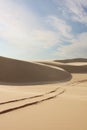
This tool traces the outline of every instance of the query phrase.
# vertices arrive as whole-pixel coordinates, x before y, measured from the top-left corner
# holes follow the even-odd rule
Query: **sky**
[[[17,59],[26,60],[48,60],[59,59],[80,58],[87,58],[87,0],[0,0],[0,56],[3,56]]]

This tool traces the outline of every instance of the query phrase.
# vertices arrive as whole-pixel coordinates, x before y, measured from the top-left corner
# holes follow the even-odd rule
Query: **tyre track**
[[[57,88],[54,92],[51,91],[51,95],[52,93],[55,95],[52,96],[50,96],[46,98],[39,100],[28,103],[15,107],[7,109],[0,111],[0,115],[3,114],[17,110],[21,109],[22,108],[23,108],[34,105],[41,103],[45,101],[53,99],[62,94],[65,92],[65,89],[64,89],[60,92],[56,94],[55,93],[56,90],[57,92]],[[50,94],[50,93],[49,92],[49,94]]]
[[[8,101],[4,102],[0,102],[0,106],[1,105],[12,103],[22,101],[30,99],[32,99],[44,96],[51,93],[56,92],[59,88],[59,87],[49,92],[47,92],[44,94],[34,96],[30,97],[24,98],[13,100]]]

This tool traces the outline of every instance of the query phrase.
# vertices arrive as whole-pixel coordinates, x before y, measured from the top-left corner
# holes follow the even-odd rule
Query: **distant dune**
[[[38,83],[36,84],[48,82],[59,81],[69,79],[71,76],[72,75],[67,72],[63,70],[56,68],[54,68],[50,66],[41,65],[37,63],[27,62],[23,61],[15,60],[8,58],[0,57],[0,80],[1,84],[7,84],[5,83],[10,84],[31,84]]]
[[[45,62],[41,62],[41,63],[49,65],[51,65],[62,68],[69,72],[70,73],[87,73],[87,65],[83,65],[81,66],[77,64],[78,65],[69,64],[71,65],[67,64],[66,63],[67,60],[63,62],[66,62],[64,63],[59,63],[59,61],[57,62],[52,61],[54,62],[47,61],[49,62],[45,61],[47,62],[43,61]],[[74,60],[70,60],[70,62],[73,61],[74,63]],[[75,61],[76,61],[76,60],[75,59]]]
[[[70,59],[60,60],[53,60],[56,62],[68,63],[75,62],[87,62],[87,59],[85,58],[78,58],[74,59]]]

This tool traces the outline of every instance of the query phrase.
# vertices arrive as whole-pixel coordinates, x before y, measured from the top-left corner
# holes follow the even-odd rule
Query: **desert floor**
[[[45,84],[21,85],[20,86],[16,85],[0,85],[0,130],[87,130],[87,72],[86,74],[87,70],[86,68],[80,68],[87,65],[86,63],[66,63],[68,64],[63,63],[55,63],[50,62],[48,63],[44,62],[46,63],[34,63],[37,64],[44,64],[43,66],[47,67],[50,66],[54,66],[54,68],[57,68],[57,64],[59,65],[59,68],[62,64],[62,69],[58,68],[60,70],[65,72],[66,74],[66,78],[62,80],[62,79],[58,82],[49,83]],[[70,76],[70,80],[68,75],[67,75],[67,67],[69,70]],[[72,66],[74,66],[74,73],[72,67]],[[78,73],[77,71],[77,66],[79,69]],[[66,70],[64,67],[65,64]]]

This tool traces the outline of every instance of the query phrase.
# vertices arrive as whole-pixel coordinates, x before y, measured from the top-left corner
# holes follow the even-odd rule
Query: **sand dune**
[[[69,60],[64,61],[64,63],[59,61],[55,62],[56,61],[41,61],[40,63],[34,62],[27,62],[0,57],[0,83],[1,81],[0,90],[0,128],[2,130],[35,130],[87,130],[87,68],[86,61],[83,61],[84,59],[71,60],[71,63]],[[28,85],[31,84],[32,82],[32,85]]]
[[[87,62],[75,62],[71,63],[66,63],[66,65],[70,65],[77,66],[83,66],[87,65]]]
[[[81,62],[87,62],[87,59],[85,58],[78,58],[74,59],[70,59],[60,60],[53,60],[56,62],[68,63]]]
[[[17,84],[21,85],[26,84],[37,84],[35,83],[39,84],[47,82],[58,81],[62,80],[67,79],[70,77],[70,74],[57,68],[53,68],[49,66],[48,67],[44,65],[36,64],[31,62],[27,62],[16,60],[11,59],[7,58],[0,57],[0,80],[1,84]]]
[[[62,68],[69,72],[70,73],[87,73],[87,65],[85,65],[85,63],[82,65],[75,64],[77,65],[63,63],[62,64],[60,63],[54,62],[50,61],[52,62],[48,61],[49,62],[45,61],[47,62],[41,62],[41,63],[49,65],[51,65]]]

